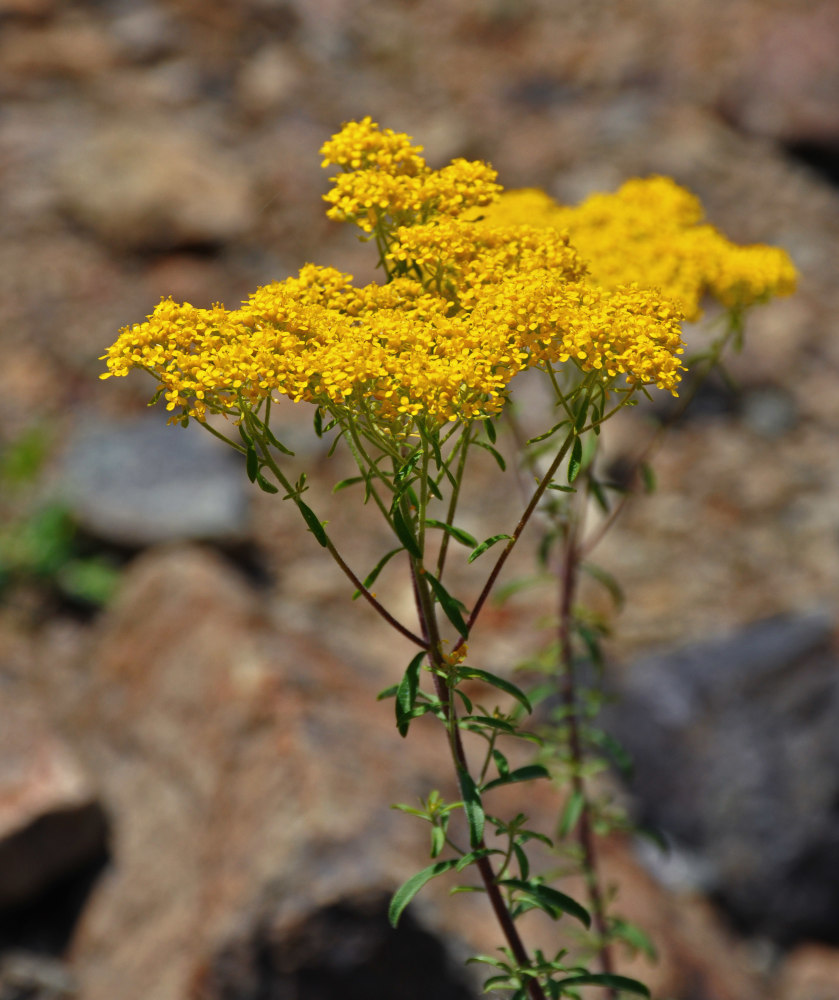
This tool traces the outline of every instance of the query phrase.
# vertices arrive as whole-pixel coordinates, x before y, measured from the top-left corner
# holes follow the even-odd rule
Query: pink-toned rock
[[[73,752],[51,728],[37,707],[0,684],[0,908],[17,905],[33,897],[55,880],[96,857],[102,851],[105,835],[105,823],[93,783]]]
[[[804,944],[795,949],[785,960],[780,973],[780,988],[777,1000],[834,1000],[839,994],[839,949],[816,944]]]

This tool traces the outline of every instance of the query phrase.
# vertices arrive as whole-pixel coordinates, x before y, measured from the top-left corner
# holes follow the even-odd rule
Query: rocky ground
[[[673,865],[643,864],[633,844],[615,839],[603,848],[607,875],[621,885],[619,909],[646,925],[661,951],[658,965],[624,964],[672,1000],[833,1000],[839,993],[836,683],[839,307],[835,262],[839,227],[839,8],[800,0],[603,0],[409,0],[388,4],[367,0],[0,0],[0,448],[0,513],[8,526],[0,588],[0,998],[204,1000],[350,996],[341,968],[368,998],[411,995],[394,985],[379,896],[424,862],[422,831],[386,808],[447,780],[437,735],[418,728],[410,761],[375,693],[401,672],[407,653],[365,610],[349,603],[343,581],[277,500],[251,489],[229,456],[145,410],[151,388],[140,377],[99,383],[100,355],[122,324],[141,319],[160,297],[229,304],[311,259],[372,278],[366,247],[323,216],[318,146],[347,119],[366,114],[421,141],[434,164],[458,155],[490,159],[507,187],[539,186],[567,203],[636,175],[667,172],[701,196],[711,220],[735,239],[784,245],[802,272],[799,294],[753,314],[745,350],[731,365],[738,388],[709,391],[657,455],[658,493],[631,506],[596,555],[631,595],[610,646],[614,678],[637,717],[640,808],[679,838]],[[493,949],[496,937],[477,901],[462,896],[453,910],[431,891],[401,943],[419,996],[465,997],[456,949]],[[318,470],[313,489],[353,562],[362,564],[378,538],[329,487],[335,474],[307,430],[309,416],[290,409],[284,425],[299,454]],[[492,613],[482,660],[501,668],[531,644],[540,607],[521,599]],[[510,498],[478,490],[468,509],[476,535],[507,529]],[[649,417],[632,413],[613,427],[607,447],[616,466],[645,439]],[[396,609],[411,605],[394,576],[389,593]],[[459,943],[447,960],[438,942],[453,932]],[[527,808],[545,818],[555,806],[545,797]],[[348,957],[335,942],[359,941]]]

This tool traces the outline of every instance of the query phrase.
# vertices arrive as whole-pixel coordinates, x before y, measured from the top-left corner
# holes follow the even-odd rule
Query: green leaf
[[[517,859],[520,871],[521,877],[524,881],[528,878],[530,869],[529,864],[529,860],[526,853],[518,842],[514,842],[512,846]]]
[[[334,494],[352,485],[366,481],[366,477],[362,476],[353,476],[339,481],[333,488],[332,493]]]
[[[395,707],[397,728],[402,738],[407,735],[419,688],[419,674],[422,662],[426,655],[425,651],[417,654],[410,662],[397,689]]]
[[[518,879],[502,879],[498,884],[516,889],[526,894],[540,908],[555,918],[561,913],[565,913],[576,918],[588,929],[591,924],[591,919],[587,910],[569,896],[550,887],[534,881]]]
[[[576,488],[571,486],[555,483],[550,483],[547,488],[558,491],[569,493],[575,493],[577,492]]]
[[[259,461],[257,453],[253,446],[249,444],[246,455],[246,470],[248,478],[251,482],[255,482],[259,469]]]
[[[317,437],[322,439],[323,433],[323,429],[322,414],[319,406],[315,408],[313,424],[314,422],[314,430]]]
[[[403,465],[397,471],[394,476],[394,483],[397,487],[401,487],[412,473],[420,460],[421,456],[421,451],[417,448]]]
[[[403,546],[415,559],[422,559],[422,554],[417,541],[410,527],[403,516],[400,506],[397,502],[391,509],[394,531]]]
[[[270,482],[261,472],[258,472],[256,476],[256,482],[260,489],[265,492],[271,494],[275,494],[279,492],[279,488],[275,484]]]
[[[492,420],[488,418],[484,421],[483,426],[487,436],[492,444],[495,444],[497,439],[497,434],[496,429]]]
[[[589,489],[601,510],[606,514],[610,513],[611,508],[608,497],[603,486],[600,481],[591,476],[589,479]]]
[[[365,589],[369,589],[378,577],[384,567],[391,558],[400,552],[405,550],[401,547],[391,550],[382,557],[362,582]],[[361,590],[357,590],[352,594],[352,599],[355,600],[361,595]]]
[[[473,548],[478,545],[477,540],[470,534],[464,530],[438,520],[432,519],[426,519],[424,523],[428,526],[441,529],[463,545]]]
[[[489,452],[493,457],[501,470],[502,471],[506,471],[506,462],[499,452],[493,447],[485,442],[475,440],[473,443],[478,446]]]
[[[483,793],[495,787],[512,783],[550,777],[550,774],[544,766],[539,764],[534,764],[521,767],[509,772],[508,773],[485,784],[482,789]]]
[[[471,563],[491,547],[501,540],[509,540],[512,536],[505,534],[498,534],[488,538],[475,547],[467,559],[467,563]]]
[[[462,701],[467,712],[467,713],[471,714],[473,710],[473,706],[471,701],[465,693],[458,688],[454,688],[454,692]]]
[[[582,463],[582,440],[578,437],[576,437],[573,444],[568,466],[568,473],[567,477],[570,485],[577,477],[580,471]]]
[[[621,975],[601,973],[587,973],[570,977],[557,982],[557,986],[564,988],[574,987],[584,985],[598,985],[647,997],[651,996],[649,989],[638,981]]]
[[[643,930],[634,924],[620,918],[613,918],[610,922],[610,934],[614,937],[619,938],[625,942],[632,948],[644,954],[654,961],[658,958],[657,952],[651,940]]]
[[[495,747],[492,751],[492,755],[497,767],[499,775],[503,777],[509,774],[509,764],[504,754]]]
[[[478,732],[482,729],[490,729],[507,734],[514,735],[516,731],[515,727],[509,722],[502,719],[478,715],[467,715],[458,719],[458,725],[468,730]]]
[[[540,442],[545,440],[554,434],[558,430],[571,422],[567,419],[564,419],[545,432],[537,436],[527,440],[526,444],[528,445]]]
[[[455,867],[459,860],[455,858],[436,862],[409,878],[394,894],[390,902],[388,914],[390,924],[395,928],[403,911],[418,892],[433,878]]]
[[[429,477],[426,481],[427,486],[429,491],[436,499],[440,500],[444,499],[442,493],[437,485],[434,480]]]
[[[328,538],[321,523],[315,514],[305,503],[298,499],[296,502],[306,522],[309,529],[321,546],[328,547]]]
[[[462,605],[452,597],[440,582],[431,573],[426,572],[425,577],[428,581],[447,618],[464,639],[468,638],[469,630],[462,616],[461,609]]]
[[[582,813],[585,806],[585,798],[579,790],[574,790],[568,799],[563,810],[558,829],[559,836],[563,838],[568,836],[576,825]]]
[[[485,816],[481,801],[480,793],[476,784],[469,773],[462,768],[458,768],[458,779],[469,828],[470,836],[470,843],[472,847],[478,847],[482,840],[485,821]]]
[[[445,845],[445,840],[446,834],[444,829],[438,825],[431,828],[431,846],[430,857],[437,858]]]
[[[253,440],[251,436],[245,428],[244,421],[239,421],[238,428],[240,435],[248,449],[253,449]]]
[[[468,666],[460,666],[457,671],[458,679],[478,679],[499,689],[512,696],[526,708],[528,712],[532,713],[532,705],[524,693],[514,684],[487,671]]]
[[[583,427],[585,426],[588,412],[589,400],[588,395],[585,395],[578,405],[575,411],[574,429],[579,434]]]
[[[395,696],[399,685],[394,684],[388,687],[379,692],[376,697],[376,701],[380,701]]]
[[[624,606],[625,600],[625,596],[623,591],[614,576],[602,568],[592,563],[586,562],[580,567],[586,572],[606,589],[611,597],[618,611]]]
[[[642,462],[639,466],[639,472],[641,476],[644,490],[648,494],[654,493],[657,487],[657,483],[655,473],[652,467],[647,462]]]
[[[263,424],[263,429],[265,434],[272,446],[286,455],[294,457],[295,453],[286,446],[276,437],[267,424]]]

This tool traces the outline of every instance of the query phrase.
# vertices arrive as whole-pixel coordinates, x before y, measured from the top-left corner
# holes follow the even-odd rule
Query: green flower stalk
[[[591,806],[583,779],[584,744],[574,679],[573,602],[582,549],[580,497],[598,493],[592,463],[604,421],[654,388],[676,395],[683,372],[682,322],[698,315],[700,295],[712,294],[738,317],[751,304],[794,290],[795,270],[784,252],[768,247],[736,247],[704,222],[697,199],[666,178],[630,181],[615,195],[597,195],[575,209],[558,206],[540,192],[503,192],[490,165],[459,159],[435,171],[408,137],[365,120],[349,123],[322,147],[323,165],[339,168],[326,199],[329,217],[356,225],[377,250],[385,281],[361,286],[336,269],[307,263],[297,276],[259,288],[235,310],[162,300],[145,322],[124,328],[106,354],[107,379],[140,367],[154,377],[173,421],[196,422],[242,453],[251,482],[296,504],[307,528],[373,609],[419,649],[398,684],[382,694],[394,698],[397,730],[405,737],[414,719],[428,715],[442,724],[461,798],[449,803],[435,790],[417,807],[401,806],[431,826],[431,864],[405,882],[392,899],[392,922],[431,878],[474,869],[500,926],[502,957],[478,956],[495,970],[486,987],[507,991],[516,1000],[575,997],[586,984],[647,996],[644,985],[614,973],[608,947],[610,924],[594,861]],[[582,828],[590,897],[585,907],[531,871],[528,844],[555,841],[521,815],[508,819],[486,813],[484,797],[498,786],[556,776],[559,771],[539,761],[514,768],[501,748],[513,741],[545,742],[521,723],[532,708],[529,696],[509,680],[466,662],[468,640],[509,556],[538,507],[556,516],[554,536],[564,538],[560,573],[559,654],[556,682],[563,694],[575,820],[560,826]],[[349,566],[313,509],[304,500],[306,476],[292,483],[283,466],[287,449],[271,425],[277,405],[312,404],[316,431],[348,446],[359,472],[336,488],[356,487],[390,527],[394,543],[363,579]],[[517,376],[531,368],[540,373],[554,402],[543,432],[521,446],[521,461],[532,461],[535,448],[550,451],[516,525],[481,542],[455,523],[472,452],[489,451],[504,472],[505,461],[495,447],[497,421],[516,399]],[[602,971],[592,971],[560,950],[552,957],[527,950],[517,919],[532,908],[595,928]],[[401,561],[414,589],[417,619],[401,622],[370,589],[389,561]],[[451,592],[446,573],[459,546],[490,563],[484,583],[467,604]],[[473,703],[462,685],[478,680],[494,689],[502,704],[489,709]]]

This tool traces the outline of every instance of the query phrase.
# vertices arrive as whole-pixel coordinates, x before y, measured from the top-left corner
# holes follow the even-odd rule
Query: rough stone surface
[[[108,125],[78,138],[57,165],[56,186],[60,206],[76,221],[92,229],[103,242],[143,249],[168,249],[185,245],[218,244],[243,236],[254,223],[254,206],[247,179],[226,156],[213,147],[194,127],[175,127],[164,121],[149,120]]]
[[[102,852],[106,834],[106,823],[94,784],[71,748],[52,731],[42,711],[7,684],[0,683],[0,911],[9,909],[37,895],[58,879],[85,865]]]
[[[169,426],[155,414],[102,425],[91,420],[81,425],[68,445],[56,490],[82,526],[91,533],[112,542],[136,547],[182,539],[236,539],[245,535],[248,512],[248,484],[236,454],[196,426],[185,434],[182,428]]]
[[[839,747],[835,722],[839,705],[836,652],[831,619],[821,616],[773,619],[725,637],[637,662],[620,677],[620,707],[612,712],[607,724],[635,759],[634,789],[644,820],[668,833],[704,860],[705,886],[723,900],[742,927],[783,944],[807,938],[836,939],[836,900],[839,895],[839,846],[836,805],[839,800]]]

